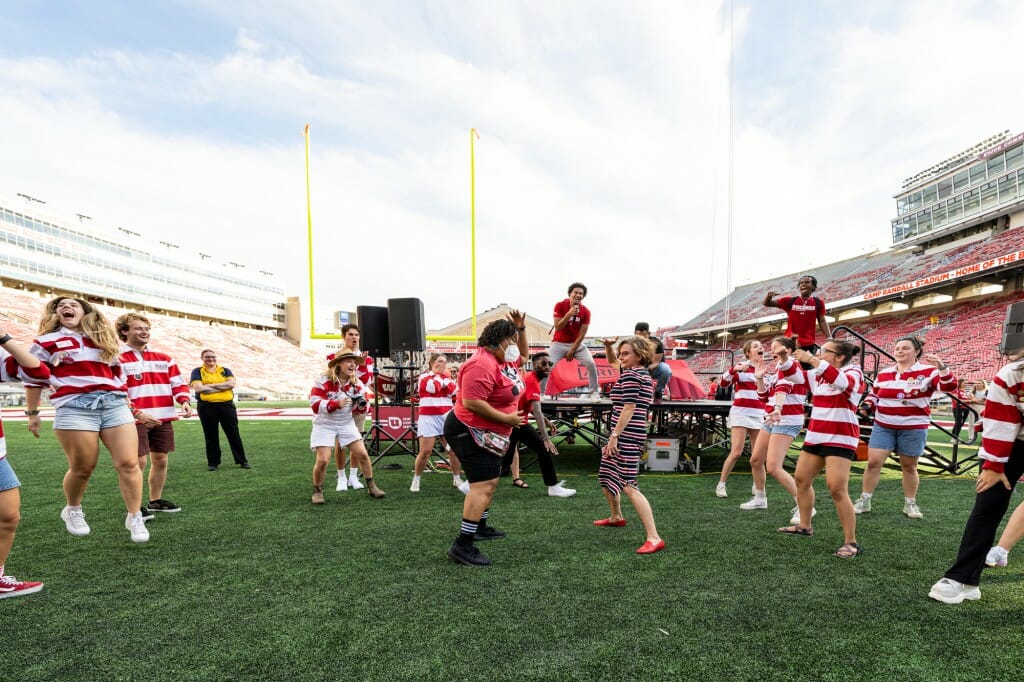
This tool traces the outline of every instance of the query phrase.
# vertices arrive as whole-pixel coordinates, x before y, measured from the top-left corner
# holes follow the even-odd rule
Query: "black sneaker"
[[[213,472],[217,471],[218,470],[218,466],[216,465],[209,465],[208,467],[208,471]]]
[[[460,545],[456,540],[447,551],[447,555],[456,562],[469,566],[488,566],[493,563],[487,556],[483,554],[473,545],[466,546]]]
[[[489,526],[485,526],[481,528],[478,528],[474,535],[474,541],[482,541],[502,538],[506,536],[507,532]]]
[[[169,501],[161,498],[162,499],[152,500],[149,503],[149,510],[155,512],[163,512],[172,513],[181,511],[180,507]]]
[[[245,462],[239,465],[243,469],[250,469],[253,467],[247,462]]]
[[[144,521],[149,521],[155,518],[154,514],[150,510],[144,506],[140,506],[140,510]]]

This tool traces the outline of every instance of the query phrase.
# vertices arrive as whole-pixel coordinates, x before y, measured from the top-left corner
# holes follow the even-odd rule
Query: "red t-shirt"
[[[777,306],[787,312],[787,336],[797,336],[797,345],[801,347],[815,345],[816,327],[819,314],[823,314],[825,310],[823,301],[819,298],[813,296],[809,298],[786,296],[775,299]]]
[[[527,373],[524,379],[524,388],[519,398],[518,409],[528,416],[530,411],[530,404],[541,399],[540,383],[535,373],[531,371]]]
[[[554,342],[566,343],[570,344],[574,342],[579,335],[581,327],[585,324],[589,325],[590,321],[590,310],[580,303],[579,314],[571,317],[562,329],[556,329],[553,338]],[[556,323],[571,309],[572,305],[570,299],[566,298],[556,304],[554,308],[554,319]]]
[[[474,413],[464,406],[463,400],[483,400],[497,410],[507,414],[516,413],[519,397],[523,392],[523,382],[515,364],[500,362],[488,350],[481,348],[460,367],[457,379],[459,400],[455,401],[455,416],[464,424],[471,427],[484,429],[508,436],[513,429],[510,425],[491,421]]]

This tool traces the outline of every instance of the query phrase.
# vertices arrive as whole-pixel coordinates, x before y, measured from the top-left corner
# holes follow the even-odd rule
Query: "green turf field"
[[[481,545],[496,563],[487,570],[454,565],[445,555],[459,522],[462,498],[444,474],[427,474],[420,494],[408,493],[412,457],[387,457],[381,464],[400,463],[402,470],[379,469],[377,478],[388,497],[375,502],[362,492],[328,493],[326,507],[310,506],[308,422],[244,421],[242,429],[253,471],[228,465],[207,473],[198,421],[180,424],[166,496],[184,507],[183,513],[157,515],[145,546],[130,543],[109,457],[102,456],[84,502],[92,535],[72,538],[58,518],[65,461],[48,427],[40,441],[27,437],[23,423],[7,423],[10,458],[23,483],[23,521],[7,569],[19,577],[46,581],[43,593],[0,601],[0,677],[4,680],[390,680],[550,679],[621,680],[1019,680],[1024,602],[1024,553],[1012,553],[1010,567],[985,572],[982,601],[949,607],[927,599],[927,590],[952,561],[972,499],[972,479],[925,476],[919,497],[924,520],[905,519],[897,480],[884,478],[870,515],[861,518],[857,536],[867,553],[848,562],[831,556],[842,540],[831,503],[820,495],[814,538],[787,537],[774,531],[788,520],[791,501],[770,481],[768,511],[739,511],[749,492],[749,473],[736,473],[725,501],[712,496],[717,475],[644,475],[640,484],[652,503],[667,550],[645,558],[633,554],[644,535],[627,504],[628,527],[603,529],[590,524],[608,511],[597,484],[595,453],[583,447],[565,448],[559,470],[579,492],[573,499],[547,498],[535,469],[527,472],[530,490],[517,490],[504,478],[491,511],[493,524],[510,532],[508,538]]]

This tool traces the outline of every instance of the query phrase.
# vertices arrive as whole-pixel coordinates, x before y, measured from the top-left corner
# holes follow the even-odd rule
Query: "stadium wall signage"
[[[957,279],[969,275],[980,273],[991,269],[1024,261],[1024,250],[1020,250],[970,265],[954,269],[946,272],[928,276],[865,294],[863,299],[870,300],[904,292],[927,286]]]

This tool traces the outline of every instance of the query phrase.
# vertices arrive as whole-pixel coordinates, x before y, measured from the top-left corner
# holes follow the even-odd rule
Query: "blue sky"
[[[343,310],[407,295],[423,298],[429,327],[468,317],[469,127],[477,127],[478,307],[507,302],[543,318],[571,280],[587,281],[597,334],[625,332],[638,317],[660,326],[684,322],[736,285],[886,247],[896,191],[902,179],[1000,130],[1022,131],[1017,68],[998,46],[1015,46],[1024,11],[1012,2],[737,2],[735,6],[734,201],[727,204],[728,6],[715,2],[250,2],[240,12],[233,4],[195,2],[8,2],[0,5],[0,149],[0,195],[12,200],[19,191],[44,198],[55,213],[86,213],[103,226],[126,225],[148,237],[224,254],[283,277],[290,293],[305,295],[305,201],[302,128],[309,121],[318,303]],[[726,277],[726,224],[732,215],[732,272]]]

